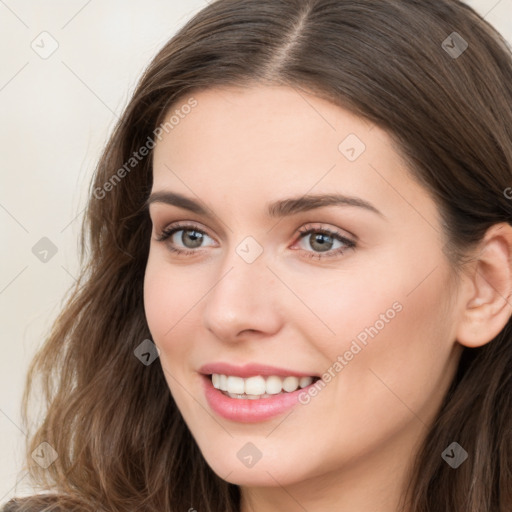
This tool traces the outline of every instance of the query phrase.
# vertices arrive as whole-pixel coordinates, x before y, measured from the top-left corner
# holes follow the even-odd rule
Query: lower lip
[[[212,382],[209,376],[201,375],[203,381],[206,398],[212,410],[221,416],[229,420],[244,423],[251,423],[260,422],[278,416],[299,403],[299,395],[304,392],[307,392],[309,387],[315,384],[300,388],[293,392],[279,394],[271,397],[256,399],[245,399],[231,398],[213,386]]]

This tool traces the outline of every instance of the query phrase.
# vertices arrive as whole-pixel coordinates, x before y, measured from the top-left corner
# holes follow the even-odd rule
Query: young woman
[[[503,38],[469,7],[456,0],[217,0],[200,12],[164,47],[149,66],[103,153],[92,184],[82,244],[86,262],[77,288],[31,368],[24,401],[26,423],[41,382],[47,409],[28,446],[27,467],[42,494],[9,502],[3,510],[263,512],[292,511],[510,512],[512,508],[512,307],[512,56]]]

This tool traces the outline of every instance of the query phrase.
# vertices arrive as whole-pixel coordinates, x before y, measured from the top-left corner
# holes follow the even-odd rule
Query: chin
[[[298,468],[304,460],[279,461],[279,456],[274,450],[274,456],[264,461],[264,456],[251,467],[246,466],[238,457],[237,454],[247,443],[240,441],[233,449],[234,457],[225,457],[228,450],[205,457],[207,463],[214,473],[222,479],[235,485],[255,487],[271,487],[291,485],[306,479],[312,475],[307,475],[305,471],[297,472]],[[243,454],[239,457],[243,460]],[[296,453],[301,453],[298,449]]]

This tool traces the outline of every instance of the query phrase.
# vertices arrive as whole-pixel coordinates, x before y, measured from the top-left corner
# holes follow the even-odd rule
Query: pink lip
[[[261,375],[262,376],[269,376],[273,375],[283,377],[289,376],[304,377],[318,377],[320,376],[308,373],[298,372],[294,370],[286,369],[272,366],[256,364],[248,364],[241,366],[237,366],[227,363],[218,362],[204,365],[199,369],[199,372],[205,375],[218,374],[236,376],[244,378]]]
[[[309,387],[314,385],[314,383],[304,388],[300,388],[293,392],[281,394],[266,398],[254,399],[255,400],[231,398],[213,386],[210,378],[206,375],[200,375],[203,382],[206,399],[211,409],[219,415],[229,420],[241,423],[253,423],[267,420],[283,413],[295,405],[299,403],[299,395],[304,392],[307,392]]]

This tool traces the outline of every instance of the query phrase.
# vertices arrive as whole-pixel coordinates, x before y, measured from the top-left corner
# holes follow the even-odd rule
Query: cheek
[[[450,304],[449,269],[440,259],[436,270],[428,275],[432,269],[419,264],[416,269],[411,265],[380,266],[363,274],[347,273],[332,286],[315,287],[315,291],[309,294],[309,303],[323,321],[334,333],[329,334],[315,318],[308,323],[328,334],[314,337],[312,328],[307,331],[328,362],[323,370],[331,374],[330,383],[321,395],[331,394],[332,401],[343,405],[343,409],[333,413],[340,420],[333,423],[333,428],[339,430],[345,424],[347,410],[356,424],[367,430],[368,439],[376,437],[378,428],[391,430],[415,417],[413,411],[426,422],[433,413],[452,379],[457,360],[454,356],[454,327],[456,319],[453,308]],[[345,434],[350,436],[350,426]]]
[[[302,337],[314,345],[316,349],[324,354],[326,363],[336,361],[337,356],[349,349],[354,338],[359,340],[364,348],[364,342],[371,339],[367,329],[377,323],[378,332],[385,332],[390,324],[402,313],[397,313],[403,298],[404,276],[393,277],[389,273],[384,273],[378,268],[365,267],[363,271],[352,264],[348,265],[338,271],[321,272],[316,268],[316,273],[285,275],[285,282],[292,282],[294,295],[299,298],[300,302],[291,296],[289,300],[289,306],[286,310],[287,320],[302,333]]]
[[[188,276],[186,271],[177,266],[173,267],[160,256],[156,257],[150,253],[146,269],[144,283],[144,306],[146,318],[153,340],[162,351],[161,357],[164,361],[169,353],[187,345],[185,344],[170,343],[172,340],[181,339],[180,330],[183,334],[193,315],[192,306],[200,301],[201,295],[200,286],[192,276]]]
[[[374,298],[374,304],[360,302],[365,317],[363,324],[352,324],[352,340],[359,340],[358,336],[364,335],[365,343],[357,343],[362,348],[341,373],[343,377],[338,383],[340,393],[347,397],[352,411],[359,417],[361,425],[373,425],[377,417],[379,428],[392,430],[416,417],[427,423],[435,411],[453,376],[456,361],[453,357],[453,312],[449,305],[447,287],[448,275],[440,268],[414,290],[398,291],[394,298],[400,303],[400,309],[394,309],[393,314],[385,313],[390,304],[389,298],[383,303]]]
[[[187,411],[190,405],[180,383],[186,382],[187,365],[182,363],[190,361],[190,355],[193,349],[191,344],[181,342],[186,339],[192,339],[192,330],[197,328],[197,320],[193,320],[193,313],[192,306],[198,303],[202,295],[199,284],[193,285],[196,281],[182,268],[170,265],[161,255],[155,255],[150,253],[144,279],[144,306],[147,323],[153,340],[160,350],[160,363],[170,391],[180,410]]]
[[[158,262],[150,255],[146,269],[144,284],[144,308],[148,325],[155,341],[159,339],[166,326],[168,330],[172,324],[170,324],[171,316],[175,309],[173,303],[173,295],[166,275],[163,271],[162,264]]]

